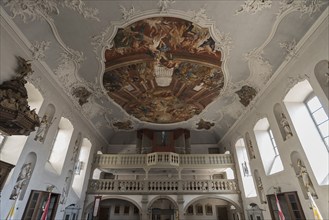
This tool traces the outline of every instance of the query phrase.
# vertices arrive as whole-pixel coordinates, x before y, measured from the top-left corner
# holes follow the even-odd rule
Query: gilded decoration
[[[224,76],[221,67],[221,52],[216,50],[214,41],[207,28],[203,28],[194,23],[182,19],[167,17],[159,17],[145,19],[134,23],[124,28],[119,28],[113,40],[113,47],[105,51],[106,69],[103,78],[103,85],[110,97],[131,115],[142,121],[161,124],[185,121],[197,115],[219,95],[224,85]]]
[[[24,78],[33,72],[31,67],[31,63],[20,57],[17,57],[18,65],[16,72],[16,77],[11,80],[3,82],[0,86],[0,131],[8,135],[28,135],[36,129],[34,128],[40,125],[39,118],[35,111],[35,109],[31,110],[27,100],[28,98],[27,91],[24,85],[28,82]]]

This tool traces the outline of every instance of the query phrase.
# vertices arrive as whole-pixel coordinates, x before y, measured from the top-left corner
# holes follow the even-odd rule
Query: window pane
[[[329,137],[325,137],[327,138],[324,138],[324,141],[328,147],[329,145]]]
[[[321,109],[313,113],[313,116],[316,123],[319,124],[327,120],[328,120],[328,118],[323,108],[321,108]]]
[[[311,112],[313,112],[321,107],[322,107],[322,106],[318,98],[316,96],[314,97],[307,102],[308,107],[309,107]]]
[[[328,121],[324,123],[319,126],[319,129],[323,137],[324,137],[328,136],[329,130],[329,122],[328,124],[329,121]]]

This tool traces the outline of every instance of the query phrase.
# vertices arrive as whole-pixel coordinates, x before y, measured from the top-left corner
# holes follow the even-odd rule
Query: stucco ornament
[[[77,12],[85,18],[88,19],[94,19],[98,21],[100,20],[97,17],[98,11],[97,9],[86,7],[84,2],[80,0],[70,1],[72,0],[63,0],[59,1],[55,0],[4,0],[5,6],[10,7],[10,11],[11,11],[13,15],[12,17],[20,16],[26,24],[29,21],[40,20],[47,19],[51,21],[53,20],[50,16],[59,14],[59,10],[58,5],[69,8]]]
[[[280,9],[278,15],[279,16],[289,10],[294,11],[299,11],[303,14],[307,14],[310,16],[311,16],[315,13],[321,9],[321,7],[325,5],[326,4],[326,0],[281,0],[280,3]]]
[[[175,3],[175,0],[159,0],[158,3],[158,7],[159,5],[160,12],[167,12],[169,8],[171,5],[171,4]]]
[[[131,17],[140,12],[138,9],[137,11],[133,5],[132,6],[130,9],[126,9],[124,6],[120,5],[121,10],[122,14],[122,18],[125,20],[129,20]]]
[[[199,22],[203,20],[209,20],[209,19],[206,13],[206,5],[205,5],[197,11],[193,10],[194,11],[190,11],[188,12],[192,13],[192,20],[196,22]]]
[[[35,60],[43,60],[45,57],[45,51],[50,48],[49,47],[51,42],[49,41],[44,41],[38,42],[40,41],[35,41],[31,46],[32,55],[32,59]]]
[[[241,5],[241,8],[235,11],[237,12],[234,13],[239,14],[245,12],[251,14],[255,14],[260,11],[267,8],[271,8],[272,4],[272,0],[245,0],[243,5]]]
[[[249,68],[250,72],[250,80],[249,78],[250,83],[254,84],[255,85],[261,85],[265,83],[269,80],[272,75],[273,71],[272,72],[273,68],[269,61],[265,58],[264,59],[263,50],[255,49],[252,50],[243,56],[245,57],[244,58],[248,63]]]
[[[295,39],[291,40],[293,41],[288,41],[280,43],[279,44],[280,48],[284,49],[284,50],[286,54],[285,60],[289,60],[294,57],[297,56],[297,50],[296,46],[297,44]]]

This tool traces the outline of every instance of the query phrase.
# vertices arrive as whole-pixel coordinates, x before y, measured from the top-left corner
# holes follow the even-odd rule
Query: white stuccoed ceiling
[[[252,87],[257,93],[261,93],[270,78],[281,64],[297,54],[298,43],[307,31],[328,6],[328,1],[312,0],[265,0],[227,1],[219,0],[211,1],[163,0],[133,1],[97,0],[89,1],[77,0],[73,1],[65,0],[3,0],[1,5],[32,45],[33,59],[44,61],[52,71],[52,77],[56,78],[67,94],[90,122],[109,142],[114,133],[123,138],[130,137],[132,132],[138,129],[147,128],[163,130],[179,128],[191,129],[196,133],[212,135],[214,144],[222,138],[236,122],[244,112],[253,106],[258,97],[252,99],[248,105],[244,106],[236,92],[244,86]],[[209,28],[214,38],[218,40],[217,45],[222,53],[222,68],[225,78],[225,84],[220,96],[211,103],[199,114],[186,121],[170,124],[159,124],[140,121],[134,117],[129,115],[107,95],[102,83],[102,79],[104,71],[104,52],[106,48],[110,48],[112,40],[118,28],[123,27],[142,19],[159,16],[168,17],[178,17]],[[71,88],[83,87],[87,93],[82,107]],[[200,118],[211,124],[210,129],[197,129]],[[115,126],[117,122],[124,122],[121,128]]]

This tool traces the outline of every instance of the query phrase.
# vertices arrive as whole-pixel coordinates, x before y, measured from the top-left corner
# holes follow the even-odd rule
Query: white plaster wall
[[[258,169],[261,178],[265,189],[265,194],[274,194],[273,186],[280,186],[282,192],[297,191],[306,219],[314,219],[308,200],[304,198],[303,194],[291,164],[290,155],[293,151],[299,151],[301,158],[305,163],[319,198],[315,200],[322,214],[324,219],[329,219],[328,201],[329,191],[329,187],[318,185],[296,133],[293,128],[293,137],[285,141],[283,141],[280,131],[273,112],[273,108],[276,103],[280,102],[286,115],[287,111],[282,101],[290,88],[295,84],[290,81],[301,81],[304,77],[309,80],[316,94],[322,102],[325,109],[328,109],[328,100],[316,79],[314,75],[314,67],[320,60],[329,60],[328,35],[328,9],[324,12],[321,23],[318,21],[311,29],[304,39],[305,41],[298,53],[286,66],[279,71],[272,82],[255,105],[232,130],[224,138],[220,143],[221,147],[234,146],[237,139],[241,137],[247,132],[250,132],[251,139],[255,146],[256,159],[250,160],[251,173],[253,174],[255,169]],[[254,135],[253,128],[257,121],[263,117],[267,117],[271,126],[276,141],[283,165],[284,170],[272,175],[266,176]],[[271,219],[269,209],[266,204],[260,204],[259,196],[255,198],[242,198],[244,209],[252,202],[258,204],[264,211],[264,219]],[[240,189],[243,190],[240,171],[238,170],[238,176]],[[230,150],[234,155],[236,161],[237,158],[235,148]]]
[[[65,179],[69,169],[73,169],[74,164],[70,160],[73,152],[74,142],[79,132],[81,132],[83,137],[92,137],[91,141],[92,143],[91,155],[96,152],[97,148],[106,144],[94,131],[85,121],[77,110],[72,109],[72,104],[65,96],[60,88],[56,89],[53,83],[56,84],[55,80],[50,77],[53,73],[48,72],[48,68],[38,61],[33,61],[32,66],[36,77],[43,83],[35,87],[41,89],[44,101],[39,112],[39,116],[43,115],[49,103],[53,104],[56,108],[55,115],[56,119],[48,131],[47,137],[44,143],[34,141],[35,132],[32,132],[28,138],[19,156],[14,150],[10,153],[18,157],[17,163],[6,155],[1,153],[0,160],[7,158],[17,166],[12,170],[12,174],[7,180],[1,194],[0,219],[5,219],[13,202],[9,197],[26,156],[31,152],[35,152],[37,156],[36,164],[24,197],[23,199],[17,202],[14,219],[21,219],[30,194],[31,190],[35,190],[46,191],[47,184],[51,184],[55,186],[53,192],[60,194],[64,185]],[[1,51],[1,81],[10,79],[14,74],[17,63],[15,56],[21,56],[28,60],[31,60],[31,53],[28,48],[29,43],[24,37],[16,28],[14,24],[1,16]],[[62,116],[66,117],[70,120],[74,127],[72,138],[66,155],[58,155],[67,157],[60,175],[50,172],[45,168],[51,150],[53,138],[56,132],[56,128],[60,119]],[[59,204],[57,210],[56,219],[62,219],[65,207],[73,203],[83,207],[85,192],[80,198],[75,195],[70,187],[69,197],[64,205]],[[83,183],[82,192],[86,191],[92,160],[90,158],[86,166],[86,177]],[[15,145],[11,146],[14,149]]]

